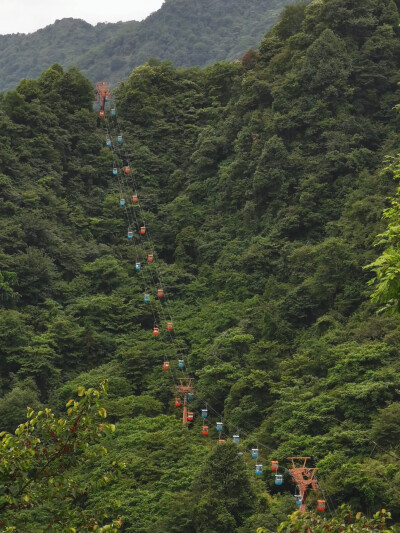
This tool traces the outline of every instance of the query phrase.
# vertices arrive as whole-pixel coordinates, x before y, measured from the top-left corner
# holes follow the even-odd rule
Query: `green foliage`
[[[0,444],[2,461],[0,468],[0,492],[1,525],[4,531],[20,530],[25,527],[29,516],[30,527],[62,532],[81,531],[91,531],[98,528],[98,523],[107,517],[107,508],[87,511],[84,504],[76,505],[77,501],[83,501],[86,495],[111,481],[117,469],[117,465],[98,479],[94,477],[90,480],[79,479],[74,471],[78,465],[84,465],[87,460],[93,462],[106,453],[106,449],[98,442],[100,437],[115,430],[113,426],[103,422],[107,412],[100,404],[101,393],[93,389],[86,390],[82,386],[78,390],[79,400],[71,400],[67,403],[68,411],[67,417],[57,419],[50,409],[36,412],[28,407],[27,421],[16,428],[15,435],[2,431]],[[100,527],[98,531],[107,531],[111,526]],[[115,521],[112,530],[117,531],[119,522]],[[49,512],[52,512],[51,524],[45,526],[49,520]],[[106,392],[106,384],[102,384],[102,391]]]
[[[301,515],[298,511],[289,517],[289,520],[282,523],[277,529],[278,533],[289,532],[311,531],[315,533],[330,531],[333,533],[346,532],[356,532],[369,531],[377,533],[381,531],[388,533],[395,530],[387,527],[387,520],[391,520],[391,515],[383,509],[373,515],[373,519],[368,518],[359,513],[354,516],[349,507],[342,506],[334,518],[328,519],[323,518],[312,513]],[[263,528],[259,528],[256,533],[267,533],[269,530]]]
[[[236,444],[228,443],[217,447],[209,457],[207,464],[200,473],[199,480],[194,482],[194,491],[196,495],[196,504],[193,510],[195,531],[205,533],[214,532],[227,533],[241,526],[246,516],[249,516],[254,508],[254,496],[245,465],[237,452]]]
[[[104,403],[117,430],[107,437],[108,454],[72,466],[71,476],[80,486],[102,478],[116,463],[127,463],[120,477],[67,503],[71,510],[93,513],[115,500],[125,530],[137,533],[216,531],[254,532],[259,527],[276,528],[294,508],[292,483],[276,488],[270,475],[256,476],[248,450],[259,442],[261,464],[295,455],[312,456],[322,484],[335,508],[345,503],[368,516],[372,509],[389,508],[396,526],[400,521],[398,411],[400,337],[398,315],[377,315],[368,297],[368,273],[362,266],[376,262],[375,236],[384,230],[380,214],[395,191],[392,168],[381,169],[384,156],[398,153],[397,83],[399,68],[398,5],[391,0],[325,0],[289,8],[261,44],[243,63],[223,61],[206,68],[176,69],[171,63],[152,60],[138,68],[113,92],[121,129],[151,241],[126,240],[126,212],[117,205],[120,192],[127,200],[134,191],[128,177],[121,188],[112,176],[113,155],[104,146],[105,128],[89,107],[93,94],[89,84],[74,68],[66,72],[56,63],[35,80],[25,80],[0,100],[0,412],[4,430],[23,423],[24,403],[44,412],[48,405],[63,420],[62,408],[79,385],[89,389],[109,377],[110,391]],[[194,423],[182,428],[180,410],[174,406],[176,361],[183,353],[187,371],[195,378]],[[28,511],[40,526],[54,513],[54,502],[47,508],[18,509],[13,518],[23,524]],[[376,266],[390,292],[389,299],[396,297],[395,260]],[[198,412],[209,403],[209,436],[202,436]],[[215,423],[223,414],[226,445],[218,445]],[[384,244],[397,249],[396,218]],[[160,275],[168,302],[154,299]],[[173,344],[164,327],[170,313],[174,320]],[[239,448],[228,443],[233,431],[241,434]],[[162,331],[156,340],[151,333],[156,318]],[[143,302],[143,292],[151,292],[153,309]],[[178,6],[175,0],[165,3],[163,13]],[[163,358],[169,359],[171,372],[162,371]],[[134,271],[137,259],[144,263],[142,272]],[[150,251],[156,259],[150,266],[145,257]],[[309,494],[308,507],[313,508],[316,494]]]
[[[302,23],[304,19],[306,6],[306,2],[298,2],[291,5],[286,6],[281,14],[279,22],[275,25],[275,30],[278,36],[281,40],[285,40],[300,32]]]
[[[385,232],[378,236],[377,246],[384,247],[382,254],[372,263],[369,264],[366,268],[373,270],[376,276],[368,283],[373,286],[372,301],[378,304],[384,304],[382,310],[400,311],[400,248],[399,244],[400,212],[399,206],[400,188],[398,188],[396,194],[391,202],[392,206],[384,211],[384,218],[388,220],[388,226]],[[386,170],[391,172],[397,181],[400,177],[400,169],[398,165],[398,159],[396,158],[389,165]]]
[[[2,422],[2,428],[10,432],[23,420],[26,418],[26,406],[29,406],[37,412],[45,407],[40,403],[39,398],[38,389],[32,379],[28,379],[21,383],[17,382],[13,388],[3,396],[0,402],[0,415]]]

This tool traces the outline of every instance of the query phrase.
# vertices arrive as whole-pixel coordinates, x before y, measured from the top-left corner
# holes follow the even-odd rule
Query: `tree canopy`
[[[293,484],[285,471],[282,486],[276,486],[267,464],[276,459],[286,469],[288,456],[310,456],[332,510],[346,504],[372,528],[385,517],[372,515],[383,508],[391,511],[390,527],[400,527],[398,414],[400,405],[399,316],[375,313],[382,303],[397,303],[395,262],[378,256],[397,247],[397,208],[396,183],[398,143],[399,4],[391,0],[323,0],[287,9],[276,26],[263,39],[257,52],[248,53],[242,62],[220,62],[205,68],[175,68],[172,63],[153,60],[137,68],[111,95],[118,116],[101,120],[92,109],[93,89],[81,72],[54,64],[35,80],[24,80],[0,99],[0,414],[7,441],[21,443],[22,436],[10,433],[25,424],[25,406],[42,425],[68,419],[62,411],[79,386],[89,391],[108,378],[110,388],[103,404],[116,431],[103,436],[107,454],[71,464],[71,476],[84,490],[81,496],[68,493],[65,506],[91,516],[101,510],[109,515],[99,527],[121,517],[123,532],[255,532],[258,528],[277,529],[296,508]],[[194,421],[183,428],[180,409],[175,407],[177,363],[181,353],[188,373],[195,378]],[[24,492],[17,489],[19,500],[12,519],[23,525],[28,510],[37,530],[45,530],[56,502],[23,509]],[[141,206],[140,220],[129,226],[121,196],[128,202],[134,192],[136,182]],[[106,147],[107,124],[123,135],[123,158]],[[367,264],[377,269],[379,300],[371,302],[368,281],[374,276]],[[95,486],[96,482],[121,462],[126,465],[117,479]],[[119,183],[112,172],[115,163],[120,171],[128,158],[132,173]],[[258,477],[249,450],[258,445],[264,473]],[[209,435],[203,436],[201,410],[207,403]],[[162,280],[166,300],[157,301],[157,285],[145,280]],[[174,323],[173,343],[166,328],[167,306]],[[294,516],[284,528],[312,527]],[[313,510],[321,493],[310,493],[307,508]],[[150,240],[138,240],[143,218]],[[345,526],[356,531],[361,519],[352,519]],[[223,418],[222,444],[215,426]],[[377,235],[383,235],[383,248],[373,246]],[[236,448],[230,442],[234,433],[241,436]],[[148,264],[145,252],[154,253],[155,262]],[[327,527],[336,527],[335,517],[327,517]],[[152,332],[156,321],[161,329],[158,338]],[[35,501],[50,487],[39,487]],[[143,301],[148,292],[152,306]],[[389,219],[381,220],[386,207]]]

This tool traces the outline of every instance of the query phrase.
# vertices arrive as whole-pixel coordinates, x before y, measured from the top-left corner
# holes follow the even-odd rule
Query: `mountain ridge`
[[[217,61],[240,59],[248,49],[256,47],[265,33],[277,20],[281,10],[289,0],[194,0],[170,0],[144,20],[112,23],[99,23],[94,26],[82,19],[64,18],[33,33],[27,34],[9,34],[0,36],[0,90],[12,90],[22,78],[34,78],[55,62],[67,67],[76,66],[93,82],[105,78],[114,84],[129,76],[132,70],[153,57],[163,60],[171,60],[176,67],[205,66]]]

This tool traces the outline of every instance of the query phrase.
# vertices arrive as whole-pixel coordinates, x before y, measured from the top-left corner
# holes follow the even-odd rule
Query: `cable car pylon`
[[[194,378],[185,377],[181,377],[177,379],[179,383],[176,387],[177,392],[183,396],[183,412],[182,421],[183,425],[186,425],[188,421],[188,405],[189,399],[193,396],[194,392]]]
[[[106,102],[110,97],[111,95],[110,90],[110,86],[107,82],[101,81],[103,82],[96,82],[95,87],[96,94],[98,95],[100,106],[99,116],[102,118],[106,117],[105,116],[105,106]]]
[[[319,488],[317,479],[315,478],[315,474],[318,469],[316,468],[311,468],[307,466],[307,461],[311,459],[310,457],[288,457],[288,460],[292,462],[292,467],[288,469],[289,473],[298,487],[299,493],[295,496],[301,513],[306,513],[306,500],[309,490],[317,491]],[[323,509],[317,509],[322,511]]]

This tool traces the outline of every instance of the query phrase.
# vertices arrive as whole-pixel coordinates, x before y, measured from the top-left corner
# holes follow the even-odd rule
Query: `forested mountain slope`
[[[108,455],[78,470],[82,480],[109,469],[114,460],[127,464],[120,478],[73,502],[78,510],[113,503],[126,532],[254,532],[260,526],[273,531],[294,507],[293,486],[286,474],[282,487],[275,487],[271,473],[256,476],[248,451],[259,443],[261,464],[277,458],[284,467],[288,456],[311,456],[331,509],[344,502],[367,514],[380,508],[391,509],[395,525],[400,523],[399,479],[400,343],[398,316],[378,315],[369,300],[368,272],[362,268],[379,254],[372,243],[383,227],[381,213],[396,187],[384,157],[397,155],[399,144],[399,3],[392,0],[327,0],[287,8],[278,24],[263,38],[258,51],[247,54],[241,63],[222,62],[203,69],[176,69],[169,63],[152,62],[138,68],[115,92],[118,119],[154,248],[156,269],[161,273],[177,342],[153,337],[154,316],[142,297],[148,288],[135,270],[139,239],[136,225],[132,246],[120,197],[130,198],[132,187],[120,190],[111,168],[122,165],[105,145],[106,130],[91,108],[91,86],[76,69],[49,68],[36,80],[25,80],[1,99],[0,303],[1,383],[0,421],[8,431],[24,420],[24,408],[49,405],[59,414],[79,385],[92,388],[108,377],[110,389],[106,406],[116,431],[107,441]],[[165,354],[175,366],[177,348],[195,380],[194,423],[183,429],[170,372],[161,369]],[[224,415],[224,439],[240,433],[241,444],[216,445],[215,424]],[[39,530],[47,523],[46,504],[30,511],[30,523]],[[199,410],[209,404],[209,437],[202,436]],[[26,510],[5,514],[17,526],[26,523]],[[316,494],[309,495],[309,507],[315,507]]]
[[[22,78],[36,77],[53,63],[57,62],[66,67],[78,66],[93,82],[104,78],[115,84],[128,76],[133,68],[147,61],[152,57],[172,61],[176,67],[203,66],[222,60],[240,59],[248,49],[256,47],[267,29],[274,24],[287,0],[167,0],[160,9],[141,22],[104,23],[93,26],[81,20],[73,19],[63,19],[32,34],[17,34],[0,36],[0,90],[13,89]]]

